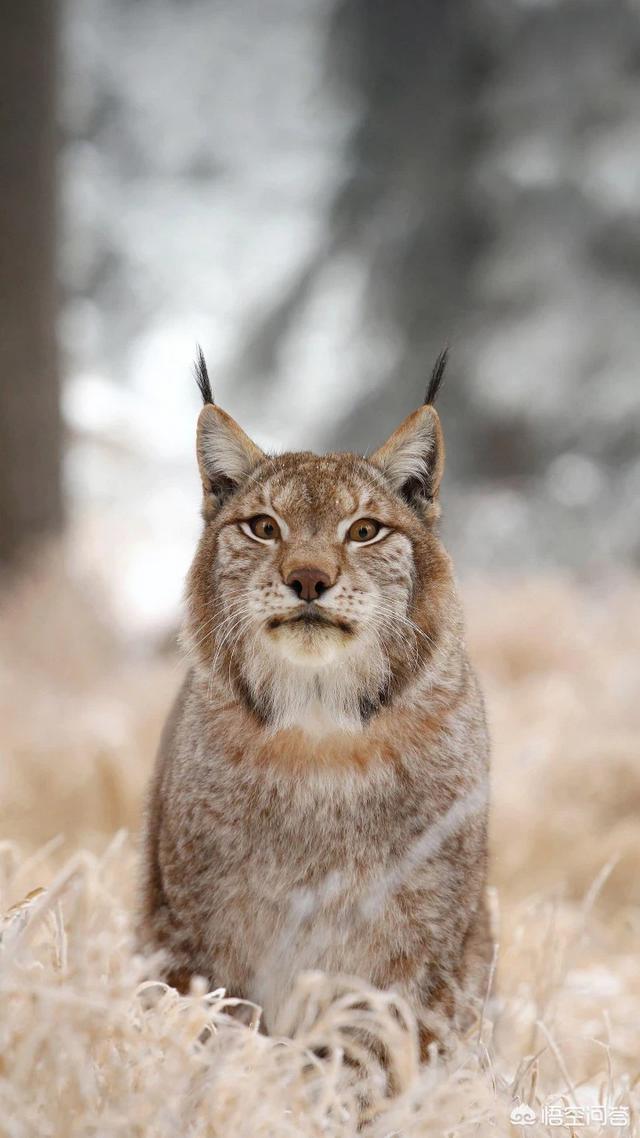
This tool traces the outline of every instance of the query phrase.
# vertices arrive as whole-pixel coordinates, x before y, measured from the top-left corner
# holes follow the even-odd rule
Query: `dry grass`
[[[570,1134],[569,1129],[539,1123],[523,1132],[507,1121],[515,1098],[539,1109],[546,1102],[622,1104],[631,1107],[631,1124],[619,1130],[578,1125],[575,1134],[639,1134],[640,986],[637,957],[640,928],[640,699],[640,584],[627,579],[589,587],[557,579],[469,585],[466,591],[471,648],[484,680],[494,738],[493,880],[500,946],[497,983],[482,1020],[449,1058],[419,1069],[411,1018],[359,984],[313,975],[301,978],[292,1003],[293,1037],[270,1040],[229,1017],[222,993],[195,992],[189,999],[144,980],[142,966],[130,949],[135,843],[118,829],[135,830],[141,796],[163,714],[180,675],[174,658],[126,658],[83,595],[51,567],[7,594],[0,616],[0,837],[0,912],[5,914],[0,959],[0,1134],[19,1138],[223,1136],[227,1138],[354,1135],[356,1113],[366,1101],[373,1138],[455,1135]],[[352,1068],[341,1063],[341,1048],[353,1047],[352,1027],[360,1022],[391,1046],[398,1094],[391,1100],[373,1060],[356,1087]],[[40,847],[58,833],[65,836],[58,846]],[[321,1061],[312,1049],[329,1048]]]

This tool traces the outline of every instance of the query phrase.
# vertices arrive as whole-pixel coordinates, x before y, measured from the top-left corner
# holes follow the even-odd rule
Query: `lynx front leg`
[[[434,1044],[439,1051],[445,1051],[451,1043],[453,1035],[467,1029],[478,1013],[487,991],[493,947],[486,907],[483,900],[463,942],[459,959],[451,968],[431,963],[420,968],[414,976],[400,979],[388,986],[402,995],[414,1012],[418,1026],[421,1062],[428,1061]]]

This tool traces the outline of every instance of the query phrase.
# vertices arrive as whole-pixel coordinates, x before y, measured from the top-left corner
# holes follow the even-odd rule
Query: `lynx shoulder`
[[[197,453],[203,489],[203,531],[188,578],[184,641],[191,665],[164,732],[148,799],[140,931],[143,947],[164,950],[169,980],[184,989],[194,973],[262,1006],[268,1031],[277,1031],[294,976],[306,968],[356,975],[406,996],[418,1016],[424,1049],[444,1024],[455,1025],[483,988],[490,946],[484,897],[487,853],[488,739],[481,695],[464,646],[461,614],[449,559],[436,532],[445,443],[433,401],[445,362],[439,360],[424,406],[413,412],[372,456],[299,453],[267,456],[213,400],[203,359],[197,374],[205,402],[198,421]]]

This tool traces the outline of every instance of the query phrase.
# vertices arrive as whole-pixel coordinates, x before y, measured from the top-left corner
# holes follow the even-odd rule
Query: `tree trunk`
[[[55,172],[56,138],[55,100],[56,0],[18,0],[0,7],[0,562],[12,561],[34,538],[57,531],[62,524],[61,429],[55,335],[56,298],[55,275]]]
[[[374,328],[382,328],[397,348],[384,388],[376,393],[365,392],[343,430],[339,443],[360,450],[370,446],[382,423],[389,423],[421,403],[435,358],[446,342],[453,342],[457,383],[445,386],[443,402],[455,411],[447,437],[455,435],[454,460],[465,451],[465,389],[464,360],[454,352],[472,305],[473,267],[489,236],[475,205],[474,175],[478,154],[485,140],[480,96],[493,59],[480,34],[484,30],[482,6],[456,0],[338,0],[330,45],[335,70],[355,92],[362,111],[350,150],[350,171],[333,205],[333,227],[340,236],[339,248],[355,250],[368,266],[369,280],[366,315]]]

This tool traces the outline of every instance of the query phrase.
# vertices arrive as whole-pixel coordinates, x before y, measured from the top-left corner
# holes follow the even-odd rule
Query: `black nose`
[[[303,566],[292,570],[285,579],[285,584],[292,588],[299,598],[307,602],[317,600],[333,583],[327,573],[316,567]]]

